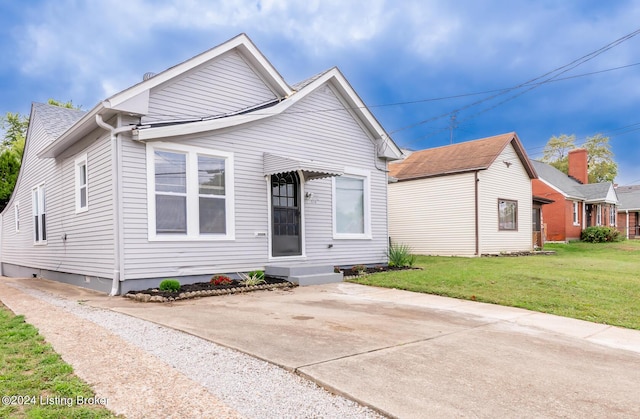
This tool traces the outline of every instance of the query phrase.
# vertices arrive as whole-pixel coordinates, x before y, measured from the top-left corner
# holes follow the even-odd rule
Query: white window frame
[[[202,241],[235,240],[234,168],[234,153],[200,147],[164,142],[149,142],[146,146],[147,176],[148,231],[148,241]],[[186,158],[186,171],[187,230],[186,234],[170,234],[156,233],[156,196],[155,173],[155,150],[184,154]],[[198,171],[198,155],[223,159],[225,160],[225,196],[226,234],[199,234],[199,196]]]
[[[84,154],[75,159],[74,167],[75,177],[75,212],[80,213],[88,211],[88,199],[89,201],[88,186],[89,182],[88,175],[88,165],[87,154]],[[81,185],[81,169],[84,165],[85,177],[85,183]],[[83,188],[85,193],[85,205],[82,207],[81,196]]]
[[[575,201],[573,201],[573,224],[574,226],[578,226],[580,225],[579,218],[579,202]]]
[[[32,210],[33,216],[32,221],[34,222],[33,241],[35,245],[43,245],[47,244],[46,219],[46,193],[45,184],[43,183],[32,188]],[[37,218],[37,224],[36,221],[36,216]]]
[[[340,177],[360,179],[363,180],[364,220],[364,232],[356,234],[352,233],[341,233],[337,231],[337,202],[336,183],[337,177],[332,177],[332,212],[333,238],[339,240],[368,240],[372,239],[371,228],[371,210],[370,171],[356,168],[345,168],[344,174]]]
[[[616,216],[617,212],[614,204],[609,206],[610,216],[610,221],[609,225],[612,226],[616,226]]]
[[[14,211],[15,227],[15,231],[18,232],[20,231],[20,216],[19,201],[17,201],[14,205]]]
[[[601,226],[602,224],[602,208],[601,204],[597,204],[596,213],[596,226]]]

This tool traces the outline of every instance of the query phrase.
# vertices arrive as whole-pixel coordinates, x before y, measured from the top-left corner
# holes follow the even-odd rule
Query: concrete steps
[[[330,265],[291,264],[269,265],[265,267],[265,275],[281,278],[297,284],[301,286],[341,282],[343,281],[343,273],[334,273],[334,267]]]

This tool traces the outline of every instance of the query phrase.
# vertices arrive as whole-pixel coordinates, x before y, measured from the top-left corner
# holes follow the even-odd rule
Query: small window
[[[352,169],[350,173],[334,178],[333,182],[334,218],[334,238],[339,239],[366,239],[370,238],[370,217],[369,176],[368,172]]]
[[[610,221],[609,225],[611,226],[615,226],[616,224],[616,212],[615,205],[611,205],[609,206],[610,216]]]
[[[88,183],[87,160],[87,156],[86,154],[75,160],[75,181],[76,189],[75,187],[76,194],[75,198],[76,206],[76,213],[84,212],[88,210]]]
[[[32,201],[34,225],[34,244],[45,244],[47,239],[46,226],[46,206],[45,187],[43,183],[32,189]]]
[[[20,217],[19,202],[16,202],[14,206],[15,229],[16,233],[20,231]]]
[[[573,224],[575,225],[579,225],[579,203],[574,201],[573,204]]]
[[[499,220],[499,230],[517,230],[517,212],[518,206],[517,201],[501,199],[498,200]]]

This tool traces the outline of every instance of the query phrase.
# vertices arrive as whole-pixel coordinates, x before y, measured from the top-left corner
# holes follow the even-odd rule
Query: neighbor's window
[[[76,213],[83,212],[88,210],[88,186],[87,163],[87,155],[85,154],[75,160],[75,191]]]
[[[596,215],[596,225],[599,226],[602,224],[602,207],[599,203],[597,206]]]
[[[46,228],[46,205],[45,188],[44,184],[40,184],[32,189],[32,202],[34,225],[34,243],[39,244],[45,244],[47,239]]]
[[[149,193],[150,212],[149,223],[150,238],[159,240],[188,239],[232,239],[234,234],[233,207],[233,175],[232,154],[224,152],[172,144],[149,144],[147,157],[151,171],[149,175],[150,186]]]
[[[610,216],[610,220],[609,225],[611,226],[615,226],[616,224],[616,212],[615,205],[610,205],[609,208]]]
[[[15,226],[15,231],[18,232],[19,232],[20,228],[20,219],[19,202],[16,202],[14,206],[14,210]]]
[[[579,203],[574,201],[573,204],[573,224],[575,225],[579,225]]]
[[[370,238],[370,229],[369,174],[367,171],[351,170],[351,173],[333,178],[334,194],[334,238],[344,238],[349,239]]]
[[[518,206],[517,201],[501,199],[498,200],[499,220],[499,230],[517,230],[517,208]]]

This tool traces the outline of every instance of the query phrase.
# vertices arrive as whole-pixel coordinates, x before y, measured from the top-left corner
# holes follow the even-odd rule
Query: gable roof
[[[619,203],[618,210],[621,211],[631,210],[636,211],[640,211],[640,185],[633,185],[629,186],[620,186],[616,188],[616,192],[618,197]]]
[[[149,95],[152,88],[164,83],[214,59],[225,53],[234,50],[241,54],[245,60],[249,62],[269,87],[273,90],[277,97],[272,103],[238,111],[219,118],[156,126],[133,126],[135,138],[142,141],[154,138],[182,135],[231,127],[278,115],[309,94],[325,84],[329,84],[375,144],[380,158],[394,160],[402,157],[402,152],[368,109],[338,69],[334,67],[299,83],[293,88],[288,85],[276,70],[256,47],[246,34],[240,34],[234,38],[186,61],[170,68],[112,96],[99,104],[68,129],[53,143],[40,152],[39,157],[55,157],[92,130],[98,128],[97,117],[107,120],[119,112],[145,115],[149,108]],[[269,106],[269,112],[260,111]]]
[[[68,108],[47,104],[33,102],[30,121],[39,121],[47,134],[54,140],[56,139],[81,118],[86,112],[81,110]]]
[[[531,164],[521,143],[516,133],[512,132],[499,135],[462,143],[412,152],[407,158],[400,162],[390,164],[390,175],[400,181],[476,171],[488,169],[507,146],[512,145],[529,176],[532,179],[537,177],[535,169]]]
[[[592,184],[582,184],[561,171],[550,165],[539,161],[534,160],[532,163],[538,174],[539,179],[550,185],[568,198],[572,199],[583,200],[587,202],[594,203],[600,202],[615,203],[619,200],[616,197],[616,192],[613,188],[613,184],[609,182],[604,182]]]

